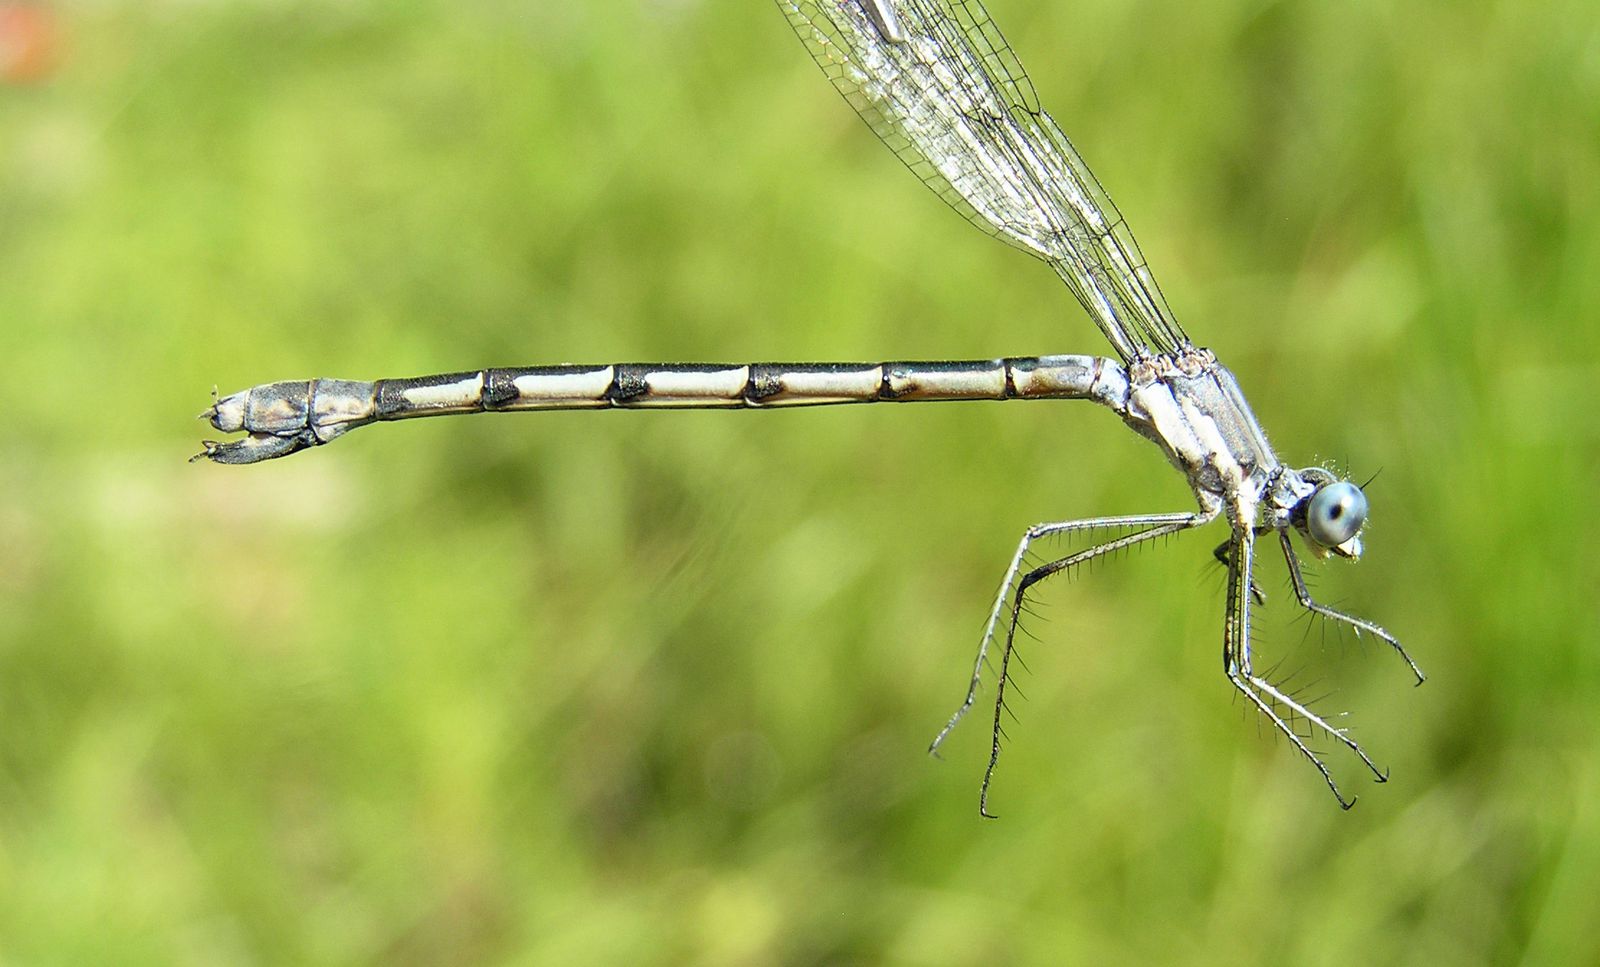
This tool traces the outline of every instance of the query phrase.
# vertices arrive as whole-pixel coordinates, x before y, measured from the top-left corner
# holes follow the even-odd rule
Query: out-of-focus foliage
[[[1058,281],[943,208],[858,124],[768,2],[111,2],[57,4],[49,72],[0,87],[0,956],[14,963],[1583,963],[1600,959],[1600,650],[1595,500],[1600,473],[1600,14],[1591,0],[1366,2],[990,1],[1053,112],[1127,213],[1184,324],[1236,371],[1281,453],[1297,465],[1330,460],[1373,483],[1367,559],[1316,567],[1319,594],[1390,626],[1432,676],[1420,690],[1385,650],[1297,620],[1280,570],[1269,570],[1261,650],[1351,722],[1394,779],[1342,814],[1309,767],[1243,713],[1220,676],[1220,532],[1192,535],[1045,588],[989,824],[975,814],[988,723],[975,715],[937,763],[921,752],[958,697],[992,589],[1021,529],[1040,520],[1189,507],[1183,481],[1105,412],[1083,404],[844,408],[773,413],[573,413],[435,421],[361,430],[335,447],[252,468],[190,466],[208,390],[311,375],[370,377],[562,360],[939,358],[1106,349]]]

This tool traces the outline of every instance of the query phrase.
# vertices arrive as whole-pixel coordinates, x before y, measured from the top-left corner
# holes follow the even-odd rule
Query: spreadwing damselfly
[[[1117,551],[1222,520],[1229,536],[1214,552],[1228,570],[1222,637],[1223,671],[1231,686],[1315,768],[1343,807],[1353,804],[1307,737],[1321,733],[1358,760],[1379,782],[1388,778],[1338,719],[1318,712],[1252,661],[1252,608],[1265,600],[1253,576],[1259,540],[1275,542],[1287,564],[1293,595],[1306,612],[1388,643],[1420,683],[1424,676],[1394,636],[1372,622],[1323,605],[1311,597],[1295,542],[1317,557],[1359,558],[1368,500],[1359,486],[1322,467],[1290,468],[1275,455],[1233,375],[1207,350],[1195,345],[1170,310],[1127,223],[1076,150],[1042,107],[1026,72],[979,0],[779,0],[778,5],[830,81],[887,146],[939,196],[982,230],[1044,261],[1067,285],[1110,344],[1114,356],[1064,355],[936,362],[786,363],[618,363],[500,368],[377,381],[318,379],[268,383],[217,399],[203,416],[220,431],[245,433],[241,439],[206,443],[201,457],[223,464],[251,464],[325,444],[361,425],[416,417],[524,410],[667,408],[765,408],[871,402],[1082,399],[1098,403],[1159,448],[1187,482],[1198,506],[1192,510],[1040,523],[1023,533],[993,601],[964,699],[930,746],[934,752],[976,702],[998,640],[992,740],[979,803],[983,814],[1001,749],[1001,722],[1019,622],[1032,587]],[[1064,557],[1030,567],[1033,544],[1066,534],[1098,541]]]

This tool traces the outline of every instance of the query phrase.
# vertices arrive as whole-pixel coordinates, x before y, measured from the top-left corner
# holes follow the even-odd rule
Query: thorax
[[[1130,385],[1124,421],[1155,443],[1184,474],[1204,504],[1208,494],[1223,499],[1247,527],[1254,522],[1255,509],[1280,464],[1232,374],[1207,350],[1190,347],[1182,352],[1134,359],[1127,367]]]

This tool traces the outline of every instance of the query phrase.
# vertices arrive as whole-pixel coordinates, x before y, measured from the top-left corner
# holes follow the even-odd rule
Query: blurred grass
[[[975,816],[987,729],[971,722],[938,764],[920,752],[955,700],[998,571],[1028,523],[1094,514],[1187,508],[1183,482],[1105,413],[1073,404],[483,418],[366,429],[331,449],[247,469],[189,466],[207,390],[310,375],[366,377],[561,360],[937,358],[1105,349],[1049,272],[975,232],[925,193],[839,103],[769,3],[59,4],[65,47],[48,83],[0,88],[0,956],[6,963],[1579,963],[1599,960],[1600,785],[1596,382],[1600,380],[1600,20],[1590,3],[990,2],[1053,110],[1130,217],[1182,320],[1236,371],[1286,460],[1380,470],[1365,561],[1319,570],[1319,592],[1396,630],[1432,677],[1415,691],[1389,654],[1302,638],[1269,574],[1280,650],[1330,666],[1364,739],[1395,776],[1344,815],[1287,746],[1258,738],[1218,675],[1219,591],[1207,533],[1049,591],[989,824]]]

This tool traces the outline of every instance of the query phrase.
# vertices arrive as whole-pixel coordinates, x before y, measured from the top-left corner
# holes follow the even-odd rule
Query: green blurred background
[[[1107,413],[1081,403],[847,408],[771,413],[570,413],[430,421],[362,430],[334,447],[251,468],[190,465],[209,393],[279,378],[388,376],[553,361],[934,358],[1107,350],[1061,284],[1034,261],[980,235],[914,181],[832,92],[770,2],[138,2],[58,3],[54,69],[0,87],[0,954],[3,963],[1595,963],[1600,956],[1600,557],[1594,549],[1600,476],[1600,12],[1590,0],[1405,2],[1294,0],[990,0],[1050,108],[1122,205],[1188,330],[1232,366],[1287,461],[1336,461],[1361,480],[1379,469],[1364,561],[1317,566],[1318,592],[1395,630],[1432,678],[1416,690],[1393,655],[1294,619],[1280,566],[1269,570],[1264,650],[1319,668],[1394,781],[1374,788],[1332,758],[1362,802],[1343,814],[1307,765],[1242,711],[1219,672],[1221,578],[1212,530],[1047,587],[989,824],[975,811],[988,727],[976,716],[935,762],[922,749],[957,699],[999,573],[1027,524],[1088,515],[1188,509],[1184,481]]]

